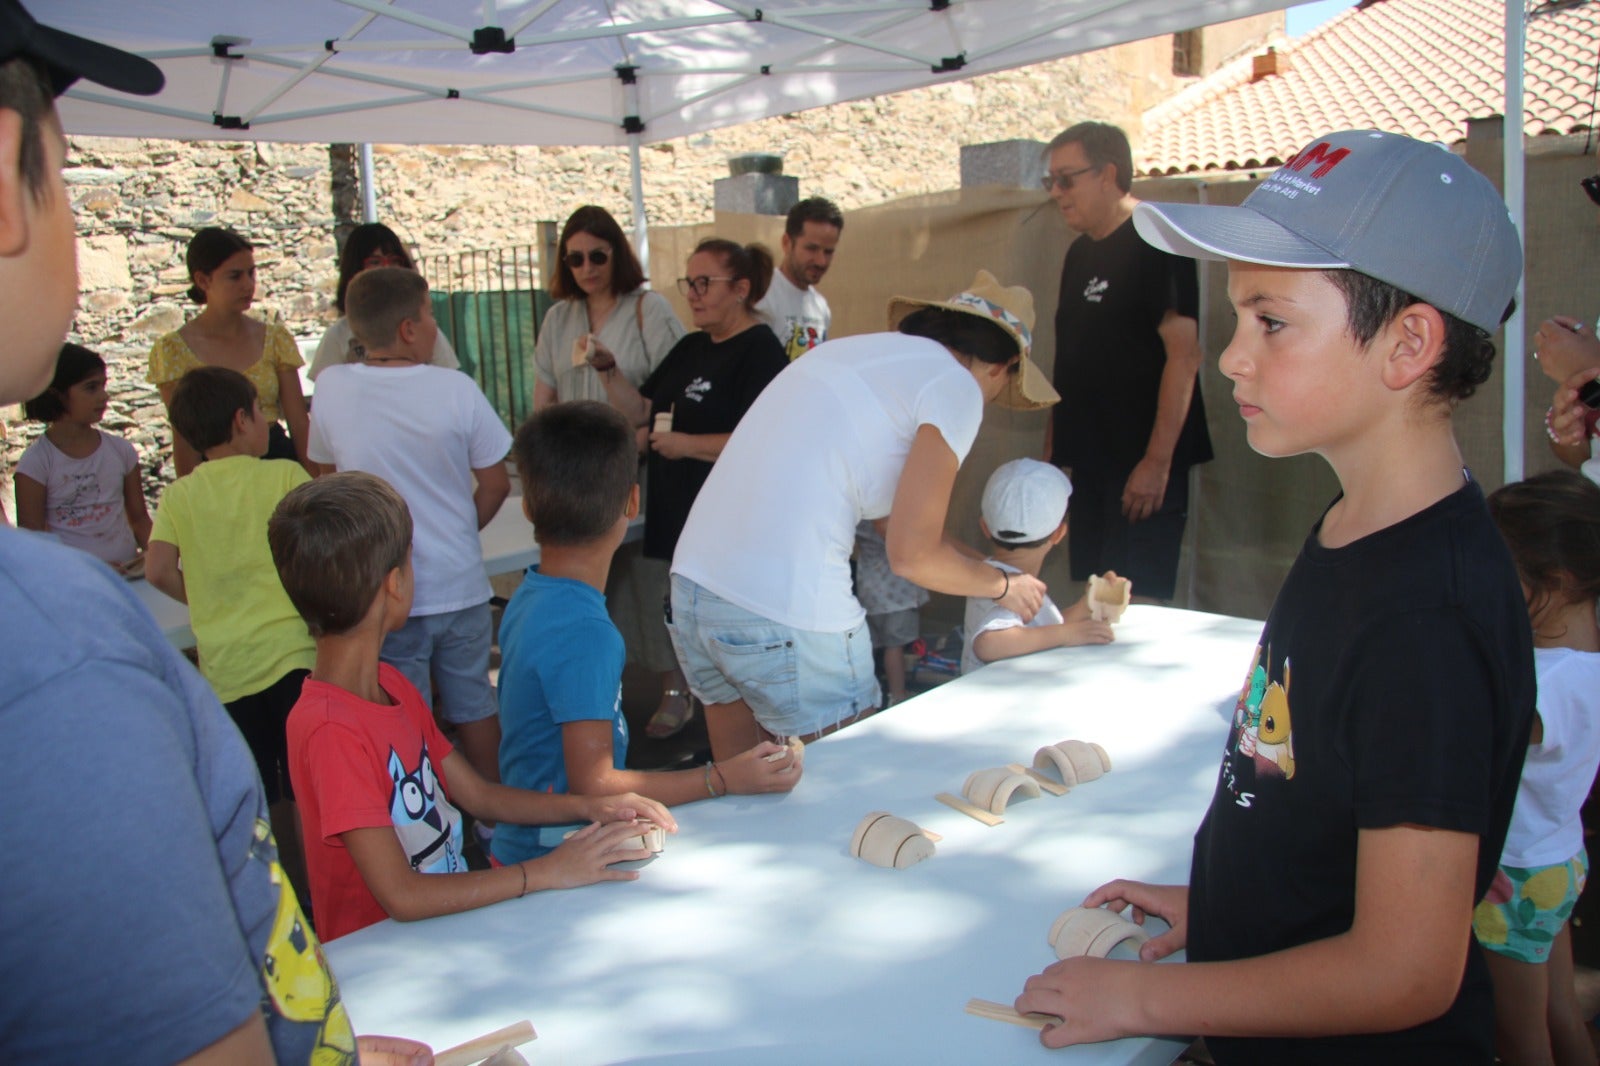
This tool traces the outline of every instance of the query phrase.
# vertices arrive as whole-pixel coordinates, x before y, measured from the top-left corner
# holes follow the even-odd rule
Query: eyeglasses
[[[731,282],[736,279],[730,277],[710,276],[699,276],[694,278],[682,277],[677,280],[677,286],[681,294],[688,296],[692,293],[697,296],[704,297],[712,282],[719,281]]]
[[[608,250],[595,248],[587,252],[587,261],[594,266],[605,266],[609,261],[611,256]],[[574,251],[567,254],[565,258],[566,265],[572,270],[578,270],[583,266],[585,259],[585,252]]]
[[[1078,170],[1056,174],[1047,174],[1041,177],[1040,181],[1044,190],[1048,192],[1057,186],[1066,192],[1073,187],[1076,178],[1083,175],[1099,169],[1097,166],[1089,166]]]
[[[407,267],[407,261],[402,255],[380,251],[376,251],[368,255],[362,262],[363,269],[368,269],[384,267]]]

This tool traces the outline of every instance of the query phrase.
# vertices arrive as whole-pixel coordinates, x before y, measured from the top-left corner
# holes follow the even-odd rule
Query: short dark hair
[[[1428,396],[1449,403],[1468,398],[1489,378],[1496,348],[1487,332],[1440,309],[1445,327],[1444,345],[1440,360],[1429,373],[1426,385]],[[1344,295],[1347,307],[1346,322],[1349,334],[1363,349],[1408,306],[1428,302],[1390,284],[1354,270],[1323,270],[1323,275]]]
[[[27,418],[47,423],[55,421],[66,413],[66,394],[69,389],[97,373],[106,371],[106,364],[100,355],[80,345],[65,343],[60,350],[51,382],[45,391],[24,402],[24,412]]]
[[[787,213],[784,232],[791,238],[802,236],[805,222],[813,222],[834,226],[842,231],[844,220],[841,210],[831,201],[822,197],[812,197],[797,202]]]
[[[196,273],[212,273],[228,260],[240,252],[254,249],[252,243],[232,229],[220,227],[204,227],[196,232],[189,241],[186,249],[185,264],[191,283],[187,294],[194,303],[205,304],[205,293],[193,282]]]
[[[512,448],[537,541],[542,545],[581,545],[596,540],[610,530],[623,513],[637,479],[638,455],[633,428],[618,410],[597,401],[574,401],[554,404],[540,409],[519,428]]]
[[[913,311],[898,322],[897,331],[903,334],[931,339],[958,353],[988,364],[1007,364],[1017,359],[1021,351],[1016,339],[993,321],[981,316],[942,307],[928,306]]]
[[[0,109],[16,111],[22,119],[19,155],[19,172],[36,204],[42,203],[49,193],[49,176],[46,172],[46,155],[42,127],[54,112],[52,84],[44,65],[29,56],[18,56],[0,63]]]
[[[342,634],[354,628],[367,615],[388,574],[404,565],[412,543],[413,521],[404,499],[384,480],[367,472],[351,471],[326,475],[293,488],[279,503],[269,521],[267,531],[270,549],[282,586],[313,637]]]
[[[1529,606],[1535,607],[1538,599],[1558,595],[1568,603],[1600,598],[1600,487],[1572,470],[1556,469],[1499,488],[1488,496],[1489,511],[1509,548],[1520,577],[1535,595]]]
[[[344,312],[346,291],[351,280],[364,269],[364,261],[374,253],[380,252],[401,258],[404,268],[415,269],[415,263],[399,236],[386,225],[374,222],[357,226],[349,234],[339,258],[339,271],[334,304],[337,310]]]
[[[751,307],[760,302],[769,288],[774,268],[774,260],[769,250],[759,242],[745,245],[723,238],[709,237],[703,239],[696,245],[692,254],[707,253],[717,256],[734,282],[745,280],[751,284],[746,304]]]
[[[580,298],[584,295],[566,261],[567,245],[570,238],[579,233],[586,233],[610,245],[612,254],[611,288],[614,294],[621,295],[637,290],[646,280],[646,274],[616,219],[606,209],[593,205],[584,205],[575,210],[563,226],[558,242],[556,267],[550,287],[551,296],[558,300]]]
[[[1088,121],[1075,124],[1058,134],[1047,146],[1046,156],[1067,144],[1077,144],[1081,149],[1089,165],[1101,169],[1108,164],[1116,167],[1116,186],[1124,193],[1131,192],[1132,164],[1131,147],[1125,133],[1121,128],[1108,123]]]
[[[426,280],[414,270],[401,267],[382,267],[364,271],[354,278],[347,291],[346,317],[352,332],[369,352],[387,349],[396,342],[402,321],[418,319],[423,304],[428,298],[429,287]]]
[[[257,394],[256,388],[242,373],[225,367],[199,366],[185,373],[178,381],[168,405],[169,417],[174,430],[197,452],[203,454],[210,449],[229,443],[233,439],[233,419],[240,410],[253,416]]]

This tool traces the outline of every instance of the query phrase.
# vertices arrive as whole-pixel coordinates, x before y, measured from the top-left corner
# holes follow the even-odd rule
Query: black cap
[[[153,95],[164,87],[165,76],[154,63],[136,55],[37,23],[17,0],[0,0],[0,62],[24,56],[40,61],[48,71],[54,95],[58,96],[81,77],[109,88],[137,95]]]

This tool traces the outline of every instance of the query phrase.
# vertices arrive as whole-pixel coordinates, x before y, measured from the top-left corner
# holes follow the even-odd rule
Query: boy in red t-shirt
[[[463,911],[542,889],[637,878],[637,873],[610,869],[610,863],[647,858],[648,851],[621,846],[640,831],[632,824],[639,817],[675,832],[675,822],[660,803],[634,794],[594,797],[537,793],[488,782],[445,740],[421,696],[398,671],[378,660],[384,637],[405,623],[412,602],[411,521],[405,502],[387,483],[367,473],[331,474],[287,494],[267,529],[273,557],[285,589],[317,642],[317,661],[287,722],[291,779],[300,802],[315,923],[321,939],[328,941],[388,917],[410,920]],[[462,820],[456,802],[477,816],[526,825],[596,821],[547,855],[505,867],[469,872],[462,857]]]

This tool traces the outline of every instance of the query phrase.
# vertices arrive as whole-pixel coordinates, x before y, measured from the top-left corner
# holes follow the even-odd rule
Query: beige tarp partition
[[[1036,299],[1035,358],[1047,373],[1052,370],[1055,344],[1053,323],[1062,257],[1072,235],[1042,192],[993,187],[912,198],[849,213],[833,268],[821,286],[833,309],[835,337],[884,329],[886,303],[892,295],[941,296],[961,290],[979,267],[987,267],[1006,283],[1028,285]],[[1217,458],[1193,472],[1191,514],[1179,577],[1177,605],[1262,618],[1310,527],[1339,489],[1328,465],[1315,455],[1269,460],[1250,451],[1218,360],[1233,329],[1233,316],[1226,299],[1226,266],[1206,263],[1201,270],[1203,372],[1200,381]],[[1600,227],[1576,180],[1594,170],[1594,156],[1578,154],[1576,140],[1529,155],[1528,320],[1531,328],[1556,311],[1592,318],[1600,309]],[[979,546],[978,498],[989,473],[1003,461],[1042,450],[1045,416],[990,407],[978,442],[958,477],[948,525],[953,535]],[[652,278],[687,324],[689,313],[674,285],[695,242],[708,235],[765,242],[777,255],[782,219],[721,214],[714,225],[652,231]],[[1499,377],[1506,369],[1497,361],[1490,381],[1455,413],[1465,461],[1488,490],[1498,486],[1501,474]],[[1237,204],[1255,187],[1253,181],[1168,178],[1136,183],[1135,194],[1153,200]],[[1542,437],[1542,416],[1553,389],[1530,360],[1526,374],[1528,434],[1525,460],[1530,473],[1554,465]],[[1075,598],[1064,547],[1052,553],[1043,575],[1060,603]],[[939,596],[925,611],[924,632],[936,633],[960,621],[961,607],[955,600]],[[1498,166],[1498,141],[1472,142],[1467,159],[1494,176]]]

